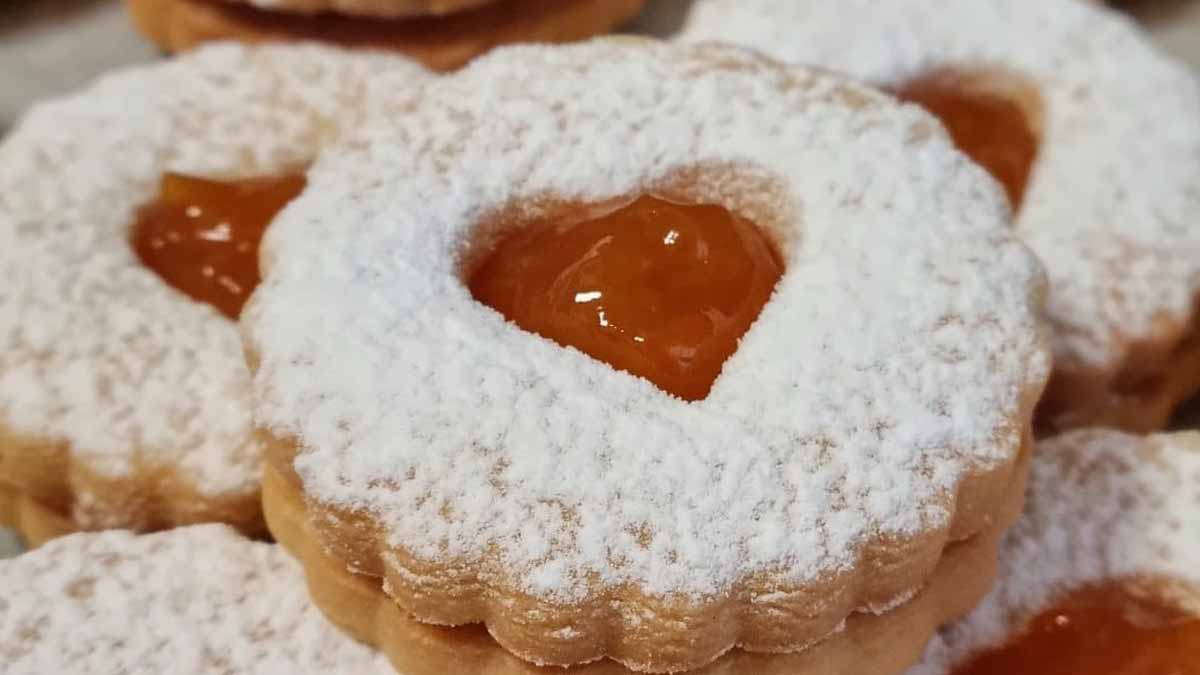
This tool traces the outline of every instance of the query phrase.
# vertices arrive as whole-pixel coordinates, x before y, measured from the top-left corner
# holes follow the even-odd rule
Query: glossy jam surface
[[[505,237],[474,273],[469,283],[474,298],[496,309],[522,328],[578,349],[616,368],[648,379],[663,390],[688,401],[705,398],[722,367],[769,298],[782,273],[782,266],[768,240],[754,224],[713,205],[680,205],[647,195],[606,215],[577,222],[540,223],[521,228]]]
[[[1200,675],[1200,617],[1188,614],[1142,591],[1135,591],[1119,581],[1079,590],[1065,598],[1059,605],[1037,616],[1021,635],[1001,648],[981,654],[955,671],[955,675],[1182,675]]]
[[[1038,150],[1039,140],[1024,111],[1018,103],[1003,96],[972,91],[954,78],[933,75],[910,82],[895,93],[901,99],[921,106],[940,119],[949,132],[958,148],[987,170],[1003,185],[1014,208],[1020,207]]]
[[[167,173],[162,179],[159,198],[139,210],[132,234],[132,246],[142,262],[171,285],[194,299],[211,304],[228,317],[236,319],[249,295],[259,283],[258,250],[263,233],[275,215],[304,188],[304,176],[296,175],[225,182]]]

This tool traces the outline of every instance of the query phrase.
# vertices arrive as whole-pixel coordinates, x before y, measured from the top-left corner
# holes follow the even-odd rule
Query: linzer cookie
[[[277,546],[247,540],[225,526],[201,525],[148,535],[119,531],[74,534],[0,564],[0,649],[7,675],[40,675],[51,673],[172,673],[182,675],[210,675],[214,673],[313,675],[342,672],[348,675],[394,675],[385,658],[333,628],[310,603],[299,567]]]
[[[34,108],[0,147],[0,488],[10,495],[9,517],[33,540],[40,541],[63,530],[123,527],[146,530],[204,521],[226,522],[250,534],[263,531],[259,494],[262,452],[251,425],[250,384],[234,319],[258,279],[257,249],[262,230],[303,185],[303,171],[321,147],[364,114],[368,82],[377,82],[395,95],[405,89],[386,84],[392,75],[414,88],[423,70],[399,57],[352,55],[321,47],[247,48],[225,44],[174,61],[109,76],[80,94]]]
[[[213,40],[236,40],[255,43],[270,41],[318,41],[347,47],[399,51],[437,70],[452,70],[494,47],[515,42],[554,43],[574,41],[609,32],[637,14],[646,0],[466,0],[456,3],[390,0],[125,0],[132,20],[142,33],[166,51],[182,51]]]
[[[715,40],[752,46],[785,61],[834,68],[890,90],[937,113],[961,147],[1004,184],[1017,211],[1016,231],[1044,261],[1049,278],[1048,312],[1052,330],[1056,369],[1039,412],[1039,427],[1045,432],[1088,425],[1113,426],[1142,431],[1163,427],[1174,408],[1200,387],[1200,327],[1197,310],[1200,281],[1200,133],[1200,91],[1193,73],[1157,50],[1131,21],[1093,4],[1068,0],[1036,2],[855,0],[833,3],[816,0],[699,0],[686,20],[680,38],[688,42]]]
[[[1140,437],[1109,431],[1077,431],[1041,444],[1032,471],[1027,509],[1002,546],[997,587],[975,612],[942,632],[931,644],[923,662],[912,675],[984,675],[1021,672],[1033,675],[1069,673],[1167,673],[1189,675],[1200,673],[1200,435],[1193,433]]]
[[[520,673],[534,664],[661,672],[733,672],[721,655],[814,654],[813,645],[836,645],[820,659],[834,672],[895,672],[910,664],[936,624],[971,604],[979,586],[937,583],[957,546],[983,546],[968,568],[987,583],[987,539],[1015,509],[1033,410],[1049,367],[1038,319],[1042,274],[1033,256],[1012,234],[1003,195],[922,110],[821,71],[788,68],[736,48],[672,46],[626,37],[564,47],[507,47],[425,87],[412,113],[369,123],[314,164],[307,189],[275,222],[263,245],[264,280],[242,317],[260,425],[268,450],[267,518],[307,565],[319,593],[334,620],[394,653],[415,620],[478,642],[481,624],[510,655],[463,672]],[[845,641],[830,637],[849,625],[866,626]],[[922,588],[938,588],[931,602],[913,605]],[[406,671],[423,672],[392,653]]]

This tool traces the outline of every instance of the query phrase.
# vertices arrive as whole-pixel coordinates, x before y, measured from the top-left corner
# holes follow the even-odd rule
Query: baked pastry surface
[[[749,651],[795,651],[827,636],[854,610],[891,607],[926,583],[948,543],[972,538],[993,524],[1002,510],[1048,365],[1037,312],[1042,275],[1031,254],[1011,235],[1003,194],[952,147],[932,117],[868,89],[821,72],[786,67],[734,48],[671,46],[625,38],[558,48],[518,47],[503,49],[425,88],[412,113],[364,129],[312,168],[309,189],[278,219],[264,243],[264,281],[243,320],[264,437],[273,468],[303,492],[318,541],[355,572],[386,578],[384,588],[406,610],[429,624],[484,623],[503,646],[531,662],[570,665],[606,656],[638,670],[677,670],[702,666],[738,644]],[[496,232],[642,194],[655,192],[681,203],[715,204],[753,220],[777,242],[787,272],[704,401],[687,403],[589,357],[522,331],[470,296],[463,279]]]

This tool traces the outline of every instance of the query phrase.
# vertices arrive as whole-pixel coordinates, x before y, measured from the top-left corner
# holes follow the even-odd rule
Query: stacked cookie
[[[1155,430],[1200,381],[1194,334],[1200,240],[1200,85],[1112,13],[1075,0],[1011,6],[990,0],[827,3],[699,0],[668,39],[622,38],[498,49],[450,75],[435,75],[403,56],[314,46],[209,45],[32,110],[0,152],[0,515],[43,547],[0,565],[0,647],[13,671],[358,672],[618,675],[637,672],[707,675],[996,672],[1058,663],[1077,631],[1119,634],[1062,669],[1092,672],[1127,659],[1189,675],[1200,666],[1200,443],[1194,435],[1136,436],[1080,426]],[[296,2],[285,7],[185,0],[155,5],[130,5],[171,49],[184,16],[252,17],[261,31],[222,30],[250,41],[296,33],[275,26],[451,26],[496,12],[515,21],[538,13],[511,2]],[[399,46],[436,67],[454,67],[500,40],[476,43],[468,30],[446,28],[471,45]],[[634,11],[607,4],[609,21]]]
[[[1055,2],[1034,8],[1015,3],[911,1],[884,6],[871,0],[842,3],[707,0],[695,4],[677,38],[689,42],[720,40],[753,46],[781,60],[832,67],[928,107],[943,119],[964,150],[1005,183],[1016,208],[1016,229],[1044,263],[1050,281],[1047,316],[1053,331],[1055,373],[1039,412],[1039,427],[1047,433],[1094,424],[1144,432],[1163,427],[1175,407],[1200,389],[1200,352],[1196,299],[1200,290],[1200,267],[1193,226],[1200,211],[1200,197],[1192,187],[1200,170],[1200,128],[1195,123],[1197,100],[1194,74],[1160,54],[1133,24],[1105,11]]]

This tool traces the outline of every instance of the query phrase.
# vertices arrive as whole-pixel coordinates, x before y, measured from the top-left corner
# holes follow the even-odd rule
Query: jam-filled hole
[[[943,70],[927,74],[910,81],[894,90],[898,98],[921,106],[940,119],[960,150],[989,172],[1005,189],[1014,210],[1020,208],[1039,148],[1040,98],[1033,87],[1012,76],[996,73],[978,73]]]
[[[162,177],[158,198],[139,209],[132,231],[132,245],[141,262],[169,284],[192,298],[212,305],[229,318],[236,319],[249,295],[259,283],[258,250],[262,236],[275,215],[303,189],[306,180],[299,174],[228,181],[222,181],[169,173]]]
[[[1200,617],[1188,610],[1166,590],[1168,584],[1148,584],[1127,580],[1115,580],[1075,590],[1036,617],[1006,644],[978,654],[955,670],[955,675],[1060,675],[1066,673],[1094,675],[1200,675]]]
[[[645,378],[663,390],[688,401],[705,399],[726,361],[770,297],[782,273],[782,263],[767,237],[755,224],[719,206],[684,204],[645,194],[607,213],[532,223],[506,231],[468,277],[469,290],[477,300],[497,310],[521,328],[579,350],[616,368]]]

